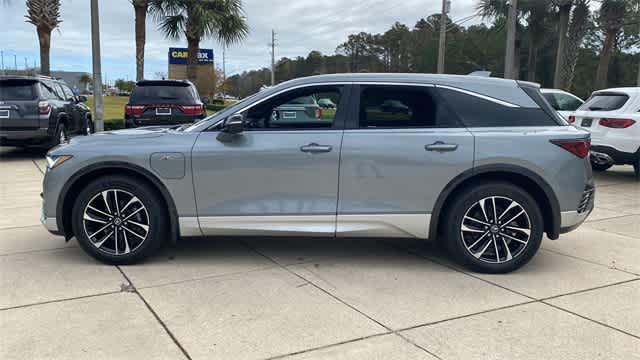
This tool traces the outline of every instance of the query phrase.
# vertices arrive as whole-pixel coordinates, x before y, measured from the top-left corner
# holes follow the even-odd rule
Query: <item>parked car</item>
[[[330,99],[326,98],[321,98],[323,99],[319,99],[317,103],[318,103],[319,106],[325,109],[334,109],[336,108],[336,104]]]
[[[541,92],[544,97],[549,103],[564,119],[568,119],[571,114],[581,106],[585,101],[575,95],[565,91],[558,89],[548,89],[542,88]]]
[[[13,146],[41,145],[46,146],[53,146],[67,141],[70,136],[78,134],[89,134],[93,127],[90,110],[85,103],[87,99],[84,95],[76,96],[64,82],[46,76],[0,76],[0,145]]]
[[[324,127],[331,124],[334,119],[324,119],[322,109],[318,104],[314,96],[303,96],[289,101],[273,109],[268,126],[273,127],[287,127],[294,126],[317,127]],[[265,126],[261,122],[259,126]]]
[[[569,118],[569,122],[591,132],[592,140],[591,161],[594,171],[605,171],[614,165],[633,165],[636,179],[640,180],[640,87],[631,87],[629,88],[615,88],[595,91],[583,105]]]
[[[589,159],[589,132],[567,125],[543,99],[536,84],[511,80],[450,75],[398,74],[341,74],[295,79],[262,91],[195,124],[178,128],[152,128],[121,130],[77,139],[50,151],[44,183],[42,223],[53,233],[75,238],[89,255],[108,263],[118,264],[140,262],[166,241],[174,241],[183,236],[250,235],[417,238],[443,242],[456,260],[473,270],[497,273],[512,271],[526,264],[537,252],[544,232],[551,240],[579,226],[593,209],[594,187]],[[310,98],[337,98],[335,118],[321,122],[313,117],[290,123],[271,122],[274,113],[303,98],[302,107],[310,103]],[[379,108],[387,102],[396,102],[411,109],[405,113],[386,113]]]
[[[191,82],[184,80],[145,80],[137,82],[125,107],[125,128],[155,125],[175,125],[195,122],[206,117],[206,109],[195,87]]]

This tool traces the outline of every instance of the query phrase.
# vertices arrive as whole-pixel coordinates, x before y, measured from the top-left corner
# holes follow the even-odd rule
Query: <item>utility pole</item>
[[[446,43],[447,13],[449,9],[450,5],[450,0],[442,0],[442,8],[440,21],[441,21],[440,27],[439,46],[438,54],[437,73],[442,75],[445,71],[445,57]]]
[[[102,89],[101,66],[100,38],[99,21],[99,15],[98,0],[91,0],[91,24],[92,46],[93,78],[93,85],[94,103],[93,116],[94,128],[96,132],[100,132],[104,130],[103,116],[104,112],[103,104]]]
[[[274,30],[272,28],[272,36],[271,43],[269,44],[271,47],[271,86],[275,86],[275,50],[276,34]]]
[[[29,69],[28,68],[28,62],[27,57],[24,58],[25,70]]]
[[[508,6],[507,33],[506,46],[505,63],[504,78],[510,79],[514,79],[517,77],[515,73],[515,58],[514,60],[515,52],[516,24],[517,18],[517,0],[508,0]]]
[[[1,66],[2,74],[6,73],[5,72],[4,61],[4,51],[0,51]]]
[[[226,97],[226,52],[226,45],[223,45],[223,79],[222,86],[223,102]]]
[[[14,67],[16,71],[18,70],[17,63],[17,56],[18,55],[14,54]]]

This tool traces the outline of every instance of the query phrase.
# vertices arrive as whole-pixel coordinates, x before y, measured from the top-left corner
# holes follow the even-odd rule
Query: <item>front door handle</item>
[[[425,150],[427,151],[448,152],[454,151],[458,149],[458,144],[451,144],[445,143],[441,141],[435,141],[437,142],[427,145],[425,145]]]
[[[309,143],[311,144],[304,145],[300,147],[300,151],[310,153],[320,153],[329,152],[332,150],[332,146],[326,145],[320,145],[316,143]]]

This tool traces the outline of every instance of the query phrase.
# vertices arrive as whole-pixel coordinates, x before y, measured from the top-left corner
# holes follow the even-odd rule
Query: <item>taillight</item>
[[[140,115],[144,113],[145,107],[146,106],[138,105],[126,105],[125,108],[125,114],[128,115]]]
[[[602,126],[610,128],[627,128],[631,126],[635,123],[635,121],[631,119],[606,118],[603,118],[599,120],[599,124]]]
[[[556,140],[551,140],[551,144],[552,143],[559,146],[577,156],[580,158],[586,158],[589,154],[591,143],[591,138],[584,138],[582,139]]]
[[[568,122],[571,123],[575,123],[576,120],[574,115],[570,115],[568,118]]]
[[[51,110],[51,108],[50,104],[46,101],[40,101],[38,104],[38,110],[40,115],[49,115]]]
[[[183,113],[184,113],[188,115],[202,115],[204,112],[204,105],[185,105],[181,106]]]
[[[315,111],[315,116],[317,119],[321,119],[322,117],[322,109],[320,108],[316,108]]]

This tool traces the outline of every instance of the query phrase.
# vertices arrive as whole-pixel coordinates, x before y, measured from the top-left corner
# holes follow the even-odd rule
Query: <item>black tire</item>
[[[65,123],[60,122],[57,127],[53,138],[51,142],[51,147],[56,146],[67,141],[68,141],[69,138],[67,130],[64,124]],[[64,137],[64,142],[63,140]]]
[[[593,171],[598,172],[603,172],[607,170],[613,166],[612,164],[600,164],[592,162],[591,163],[591,164]]]
[[[542,214],[536,201],[524,190],[514,185],[504,182],[492,182],[469,187],[454,198],[446,213],[445,238],[446,247],[451,256],[460,264],[471,270],[484,273],[506,273],[516,270],[530,261],[537,252],[541,244],[544,226]],[[493,212],[493,201],[496,201],[496,211],[499,221],[496,227],[481,225],[464,217],[468,215],[474,217],[479,216],[489,224],[494,217]],[[522,241],[527,238],[526,232],[511,230],[515,226],[529,229],[528,240],[524,243],[513,240],[512,235]],[[486,207],[484,211],[490,213],[486,216],[476,211],[482,210],[479,206],[481,200],[488,198],[484,203]],[[517,216],[521,208],[525,213],[508,223],[513,225],[506,229],[507,224],[501,223]],[[519,207],[513,207],[507,212],[501,213],[511,205],[510,201],[514,201]],[[480,258],[471,254],[473,250],[476,255],[482,251]],[[492,260],[497,252],[497,262]],[[463,217],[466,227],[463,231]],[[495,233],[490,230],[497,228]],[[468,251],[467,246],[472,249]]]
[[[95,131],[94,124],[92,120],[88,119],[87,122],[87,126],[83,130],[83,134],[85,135],[89,135],[94,133]]]
[[[640,181],[640,156],[633,165],[634,171],[634,173],[636,181]]]
[[[72,212],[72,222],[74,233],[80,245],[84,251],[96,259],[105,263],[117,265],[137,263],[151,255],[164,243],[167,230],[168,221],[164,203],[157,191],[146,183],[127,176],[111,175],[98,178],[81,190],[76,199]],[[111,206],[105,207],[112,209],[106,212],[114,214],[112,219],[92,210],[87,210],[90,201],[104,201],[97,198],[105,191],[112,191],[107,193],[107,200]],[[137,210],[142,206],[145,208],[128,218],[131,223],[147,224],[148,228],[145,233],[144,228],[131,224],[127,225],[127,218],[133,212]],[[106,222],[102,223],[87,222],[85,218],[85,210],[90,212],[90,216]],[[114,229],[117,235],[110,237],[99,247],[96,245]],[[140,201],[132,203],[129,210],[125,208],[127,202],[134,196]],[[130,231],[125,231],[127,226],[139,234],[146,235],[142,240]],[[117,195],[112,195],[115,189],[121,195],[118,199],[119,207],[114,206]],[[108,226],[104,232],[97,231],[96,227],[103,227]],[[118,217],[114,208],[123,210]],[[95,240],[91,240],[88,231],[93,233]],[[92,202],[92,206],[99,204]]]

